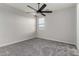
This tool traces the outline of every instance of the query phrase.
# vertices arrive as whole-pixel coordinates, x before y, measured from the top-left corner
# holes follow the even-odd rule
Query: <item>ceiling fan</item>
[[[52,11],[46,11],[42,10],[48,5],[44,4],[40,7],[40,3],[38,3],[38,9],[36,9],[28,5],[26,6],[34,10],[35,11],[37,12],[35,13],[40,13],[41,15],[46,16],[44,13],[52,13]]]

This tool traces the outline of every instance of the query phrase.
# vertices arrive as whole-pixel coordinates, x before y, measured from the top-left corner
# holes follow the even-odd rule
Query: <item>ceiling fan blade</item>
[[[43,13],[52,13],[52,11],[40,11]]]
[[[41,15],[45,16],[47,15],[43,14],[41,11],[38,13],[41,13]]]
[[[45,14],[41,13],[41,15],[46,16]]]
[[[34,11],[38,11],[32,7],[28,5],[26,6],[34,10]]]
[[[46,6],[46,4],[41,5],[43,6],[36,12],[42,11]]]

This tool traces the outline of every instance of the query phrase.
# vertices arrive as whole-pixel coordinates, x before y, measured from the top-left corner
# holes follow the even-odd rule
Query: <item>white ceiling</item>
[[[48,10],[47,9],[54,11],[55,10],[59,10],[65,8],[71,7],[77,5],[74,3],[47,3],[46,2],[47,6],[44,10]],[[37,9],[38,5],[34,3],[9,3],[7,4],[13,7],[21,10],[25,12],[33,12],[35,11],[31,9],[26,6],[29,5],[36,9]],[[42,4],[41,3],[41,5],[42,5]]]

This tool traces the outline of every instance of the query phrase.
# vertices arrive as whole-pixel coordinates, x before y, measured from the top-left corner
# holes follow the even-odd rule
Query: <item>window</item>
[[[38,19],[38,24],[39,30],[43,30],[45,27],[45,18],[43,17]]]

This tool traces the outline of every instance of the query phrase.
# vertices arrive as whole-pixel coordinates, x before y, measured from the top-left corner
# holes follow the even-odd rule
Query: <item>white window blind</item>
[[[38,24],[39,30],[43,30],[45,27],[45,18],[43,17],[38,19]]]

